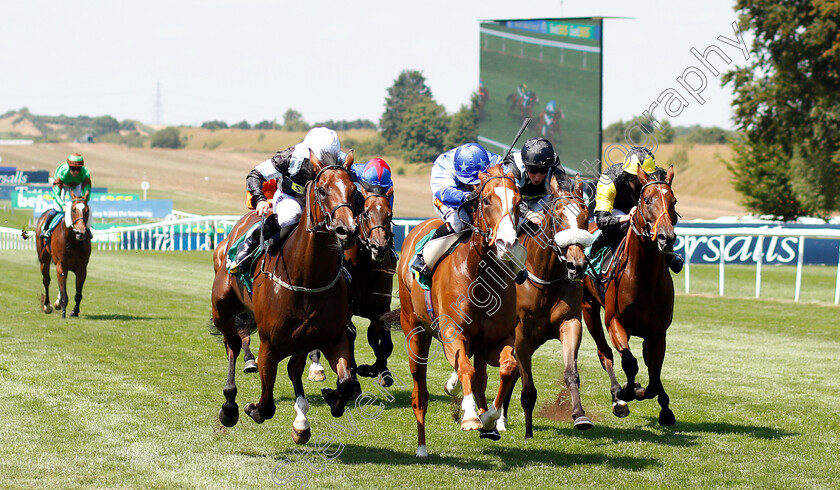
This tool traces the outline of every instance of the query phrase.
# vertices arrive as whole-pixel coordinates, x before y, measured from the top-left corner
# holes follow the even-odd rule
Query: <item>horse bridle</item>
[[[364,210],[364,203],[362,211],[358,218],[359,222],[360,234],[359,240],[362,245],[369,249],[370,249],[370,236],[374,230],[381,228],[384,232],[387,240],[389,240],[393,237],[393,233],[390,227],[381,224],[372,226],[370,229],[366,229],[365,224],[370,221],[370,215]],[[386,194],[370,194],[364,198],[365,205],[369,198],[384,198],[390,205],[390,199]]]
[[[651,231],[642,230],[638,230],[633,219],[630,221],[632,230],[639,236],[651,239],[651,241],[656,240],[656,231],[660,222],[663,217],[667,216],[670,223],[672,221],[668,212],[668,207],[665,203],[665,197],[661,187],[657,187],[663,202],[663,212],[658,216],[650,230]],[[637,211],[641,216],[641,217],[646,226],[648,222],[641,211],[642,207],[641,205],[644,197],[644,191],[648,186],[657,185],[657,186],[666,185],[671,189],[671,184],[666,181],[658,180],[656,181],[651,181],[643,185],[640,191],[639,198],[637,202]],[[680,215],[675,211],[675,213],[678,219]]]
[[[562,263],[568,262],[564,252],[557,244],[554,238],[562,229],[562,224],[559,217],[553,211],[555,206],[558,202],[570,200],[579,201],[580,205],[585,209],[585,202],[582,197],[571,194],[563,194],[565,195],[556,196],[543,207],[545,213],[549,215],[548,227],[550,230],[550,237],[541,226],[539,230],[545,237],[548,245],[555,253],[559,261]],[[545,280],[538,277],[528,271],[530,280],[538,284],[545,285],[551,285],[561,281],[565,281],[566,277],[550,280]],[[588,256],[586,260],[588,263]]]
[[[485,187],[491,180],[498,179],[506,179],[512,182],[516,187],[516,183],[513,178],[506,176],[491,176],[484,181],[478,190],[476,197],[466,201],[458,207],[458,216],[464,225],[482,236],[485,242],[492,246],[495,239],[498,227],[505,215],[508,215],[515,224],[511,209],[508,209],[503,213],[495,227],[490,231],[483,231],[480,227],[466,221],[460,217],[461,208],[468,203],[475,199],[480,199]],[[483,203],[479,200],[478,207],[478,219],[486,228],[490,228],[483,213]]]
[[[325,171],[332,170],[342,170],[352,179],[350,172],[344,166],[338,165],[330,165],[322,168],[316,175],[314,179],[307,184],[307,186],[314,185],[315,188],[313,192],[315,201],[319,208],[323,216],[322,220],[316,223],[306,231],[318,233],[330,233],[332,229],[332,225],[335,213],[340,209],[344,207],[349,207],[353,213],[353,206],[348,202],[344,202],[340,203],[327,212],[323,199],[322,192],[326,194],[322,187],[317,185],[318,180]],[[310,224],[312,221],[311,211],[307,211],[310,213]],[[354,187],[352,192],[357,192]]]
[[[79,197],[72,200],[70,208],[71,207],[70,211],[72,217],[72,210],[77,202],[84,202],[87,207],[87,202],[83,197]],[[78,233],[78,232],[75,228],[75,224],[79,221],[84,221],[84,213],[81,214],[83,215],[79,217],[72,221],[71,225],[71,229]]]

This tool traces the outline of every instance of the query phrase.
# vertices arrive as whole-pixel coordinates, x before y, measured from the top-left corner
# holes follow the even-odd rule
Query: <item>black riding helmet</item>
[[[524,144],[521,153],[522,161],[526,168],[531,167],[554,167],[559,163],[559,159],[555,153],[552,145],[546,138],[535,137],[527,140]]]

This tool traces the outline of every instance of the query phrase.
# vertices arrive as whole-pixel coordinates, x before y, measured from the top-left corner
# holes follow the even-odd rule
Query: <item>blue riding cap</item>
[[[384,194],[393,187],[393,182],[391,176],[391,170],[388,164],[382,158],[373,158],[367,162],[352,165],[352,169],[363,186],[368,189],[374,186],[378,186],[380,192]],[[390,199],[391,206],[393,206],[393,194]]]
[[[478,176],[479,171],[486,171],[490,162],[490,158],[486,151],[481,145],[474,143],[467,143],[457,148],[454,155],[454,165],[455,175],[462,184],[473,185],[480,183]]]

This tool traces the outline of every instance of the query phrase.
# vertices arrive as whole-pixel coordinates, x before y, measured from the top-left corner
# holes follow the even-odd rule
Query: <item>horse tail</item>
[[[248,312],[242,312],[237,315],[234,320],[236,332],[247,331],[249,335],[257,331],[257,326],[252,314]],[[224,337],[224,334],[214,322],[210,319],[207,324],[208,330],[211,335],[219,337]]]
[[[380,318],[388,326],[389,330],[393,331],[397,330],[401,330],[400,315],[400,309],[396,309],[383,314]]]

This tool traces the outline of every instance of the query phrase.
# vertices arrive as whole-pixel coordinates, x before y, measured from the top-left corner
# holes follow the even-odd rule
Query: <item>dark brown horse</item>
[[[626,402],[657,397],[660,407],[659,425],[674,425],[675,417],[669,406],[669,398],[662,385],[661,373],[666,347],[666,333],[673,317],[674,287],[666,261],[666,254],[671,254],[676,237],[674,229],[677,219],[675,207],[677,201],[671,187],[674,175],[673,167],[668,168],[664,181],[649,177],[640,166],[638,170],[639,183],[641,187],[639,201],[631,219],[624,246],[617,258],[612,280],[607,285],[604,302],[600,303],[598,290],[591,278],[587,276],[584,300],[583,317],[592,336],[596,343],[601,364],[610,377],[613,413],[622,418],[630,413]],[[643,357],[649,372],[649,385],[644,389],[634,380],[639,370],[638,363],[628,347],[630,335],[643,338]],[[605,312],[604,320],[613,345],[619,353],[627,382],[622,388],[614,373],[612,352],[605,338],[600,318],[600,309],[603,305]]]
[[[537,232],[521,235],[520,239],[528,252],[527,262],[528,280],[517,287],[517,305],[518,323],[516,329],[515,351],[522,383],[521,403],[525,414],[525,439],[533,438],[532,418],[537,396],[531,369],[533,352],[550,339],[561,340],[565,365],[564,380],[571,396],[574,427],[580,430],[590,429],[594,426],[586,416],[580,398],[580,381],[577,365],[578,352],[582,335],[581,306],[586,258],[584,251],[592,242],[592,235],[587,231],[588,213],[583,197],[583,181],[577,175],[573,183],[564,180],[562,184],[553,177],[550,184],[553,199],[544,205],[545,212],[542,224]],[[503,431],[504,416],[496,426]]]
[[[511,270],[508,261],[524,262],[524,250],[516,238],[515,225],[518,219],[520,196],[512,174],[504,174],[499,165],[479,174],[480,185],[473,217],[474,227],[470,238],[437,263],[434,271],[429,299],[433,313],[428,312],[424,290],[415,281],[409,268],[409,258],[414,254],[415,244],[430,232],[443,224],[440,219],[427,220],[414,228],[407,237],[402,248],[402,260],[399,266],[400,323],[406,338],[410,370],[414,381],[412,405],[417,422],[418,436],[417,457],[426,457],[425,418],[429,398],[426,376],[432,337],[441,340],[446,357],[464,388],[462,430],[495,430],[495,422],[501,414],[502,404],[512,387],[517,373],[517,364],[513,354],[514,332],[516,321],[516,291],[513,280],[518,270]],[[487,381],[487,364],[500,367],[500,384],[498,393],[489,409],[484,393]],[[468,360],[474,355],[475,367]]]
[[[50,273],[50,262],[55,262],[59,291],[58,298],[55,303],[55,309],[61,309],[62,318],[66,317],[68,298],[66,283],[68,272],[74,272],[76,285],[75,305],[69,316],[78,317],[82,296],[82,291],[86,278],[86,271],[91,251],[91,241],[87,226],[90,210],[86,200],[71,193],[72,201],[66,205],[64,218],[51,233],[47,241],[36,237],[36,249],[39,259],[45,293],[41,297],[42,311],[50,314],[52,310],[49,297]],[[43,229],[45,220],[48,213],[44,213],[39,219],[36,226],[37,230]]]
[[[295,443],[305,443],[311,435],[307,413],[309,405],[305,397],[301,378],[307,353],[316,348],[321,350],[338,376],[337,390],[321,390],[333,416],[341,417],[351,394],[360,387],[349,369],[351,353],[346,328],[348,313],[347,285],[343,270],[343,250],[354,246],[357,229],[352,205],[355,189],[348,170],[353,161],[352,151],[342,167],[329,157],[322,162],[310,153],[310,161],[317,175],[307,186],[305,203],[300,225],[289,237],[280,253],[265,255],[256,260],[252,295],[225,269],[223,260],[231,244],[258,220],[254,212],[245,215],[234,227],[229,238],[217,248],[214,254],[216,273],[212,293],[213,324],[224,337],[228,360],[228,376],[224,391],[226,401],[218,414],[222,425],[230,427],[237,423],[239,416],[236,402],[235,365],[243,340],[242,320],[255,322],[261,340],[258,366],[263,394],[257,404],[248,403],[243,410],[258,424],[273,417],[275,412],[273,392],[278,363],[286,357],[291,357],[287,369],[296,397],[295,408],[297,415],[291,432]]]
[[[393,235],[391,228],[392,212],[390,200],[394,190],[392,186],[385,194],[375,187],[367,190],[363,185],[361,190],[363,205],[357,220],[360,236],[357,245],[345,252],[346,266],[351,276],[349,295],[351,315],[360,316],[371,320],[367,332],[367,340],[374,352],[376,359],[373,365],[362,364],[357,367],[357,374],[361,376],[377,378],[380,385],[387,387],[393,383],[393,378],[387,366],[387,361],[393,349],[389,325],[381,317],[390,310],[393,286],[393,280],[396,264],[390,254],[390,241]]]

